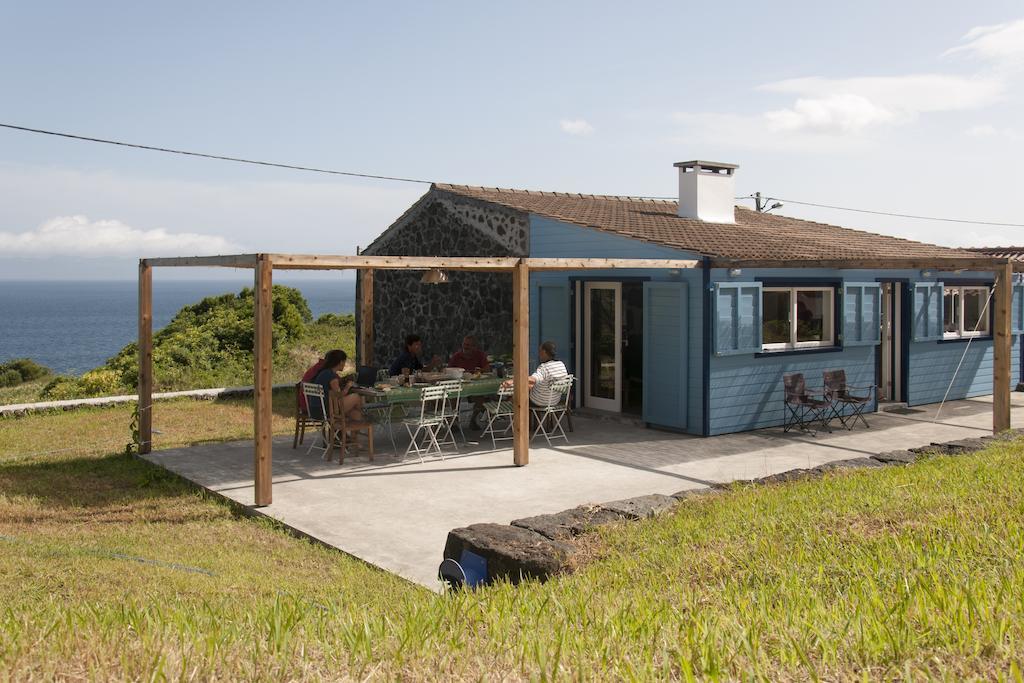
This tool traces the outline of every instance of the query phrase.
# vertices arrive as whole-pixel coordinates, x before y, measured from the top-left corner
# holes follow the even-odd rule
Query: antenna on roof
[[[783,206],[783,204],[777,201],[770,206],[766,206],[768,202],[772,201],[772,199],[767,197],[763,197],[761,192],[759,191],[754,194],[756,209],[757,213],[766,213]]]

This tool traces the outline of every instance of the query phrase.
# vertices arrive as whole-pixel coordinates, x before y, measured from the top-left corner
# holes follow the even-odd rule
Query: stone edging
[[[796,469],[750,480],[739,480],[699,489],[688,489],[671,495],[653,494],[593,505],[585,505],[560,512],[514,520],[509,524],[479,523],[449,531],[443,558],[459,560],[464,549],[486,558],[489,580],[508,580],[515,585],[525,578],[544,580],[568,569],[572,557],[578,549],[575,539],[582,534],[597,527],[621,521],[633,521],[652,518],[667,512],[689,500],[721,492],[737,485],[763,485],[819,477],[828,472],[837,470],[913,464],[921,454],[957,455],[975,452],[994,442],[1011,440],[1024,434],[1024,429],[1012,429],[998,435],[963,439],[903,450],[825,463],[811,469]]]

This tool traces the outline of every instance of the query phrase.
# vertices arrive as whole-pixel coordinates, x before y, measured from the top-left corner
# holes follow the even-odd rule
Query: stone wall
[[[374,276],[374,365],[387,367],[400,351],[406,334],[417,333],[424,339],[424,356],[438,355],[445,359],[460,347],[464,334],[476,334],[484,351],[496,355],[510,354],[512,345],[512,307],[511,274],[500,273],[448,272],[450,283],[439,285],[420,284],[421,271],[392,271],[376,270]],[[529,224],[526,214],[467,199],[455,198],[433,190],[363,253],[375,255],[437,256],[528,256]]]

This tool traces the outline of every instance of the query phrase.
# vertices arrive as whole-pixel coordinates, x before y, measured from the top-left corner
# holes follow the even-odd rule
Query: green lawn
[[[882,679],[1021,679],[1024,640],[1024,443],[999,444],[978,455],[930,458],[910,467],[854,471],[791,484],[736,490],[688,503],[677,512],[653,521],[612,527],[586,537],[586,562],[579,571],[544,584],[498,585],[474,593],[437,596],[344,555],[289,536],[270,524],[245,518],[148,464],[97,446],[45,456],[21,456],[55,434],[69,444],[80,434],[124,441],[128,410],[106,409],[0,421],[0,670],[0,678],[173,679],[554,679]],[[252,422],[245,402],[182,402],[159,405],[165,424],[178,425],[162,445],[242,435]],[[289,423],[282,413],[275,429],[286,432]]]

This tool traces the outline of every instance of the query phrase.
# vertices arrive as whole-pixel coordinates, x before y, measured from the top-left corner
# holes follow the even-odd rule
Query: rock
[[[534,578],[544,580],[562,570],[573,551],[571,546],[545,537],[534,531],[517,526],[487,523],[482,523],[454,529],[449,532],[443,558],[459,560],[464,549],[486,558],[489,581],[504,578],[517,585],[524,578]]]
[[[796,481],[813,477],[820,476],[820,471],[809,469],[798,468],[791,470],[781,472],[754,480],[755,483],[766,484],[772,484]]]
[[[724,489],[713,487],[704,487],[702,488],[687,489],[671,494],[671,497],[681,502],[694,499],[720,494]]]
[[[893,451],[877,454],[871,457],[875,460],[884,464],[912,464],[917,458],[916,454],[906,449],[901,451]]]
[[[941,448],[944,453],[952,455],[975,452],[984,448],[986,444],[979,438],[963,438],[965,439],[956,440],[933,445]]]
[[[601,504],[602,509],[618,514],[629,519],[638,519],[651,518],[669,510],[675,506],[677,501],[674,497],[659,494],[652,494]]]
[[[573,538],[595,527],[622,520],[623,516],[615,512],[596,506],[585,505],[553,514],[541,515],[512,521],[511,525],[533,531],[555,541],[569,541]]]
[[[834,470],[868,467],[881,467],[884,465],[877,460],[867,457],[860,457],[826,463],[813,468],[821,472],[836,471]]]

